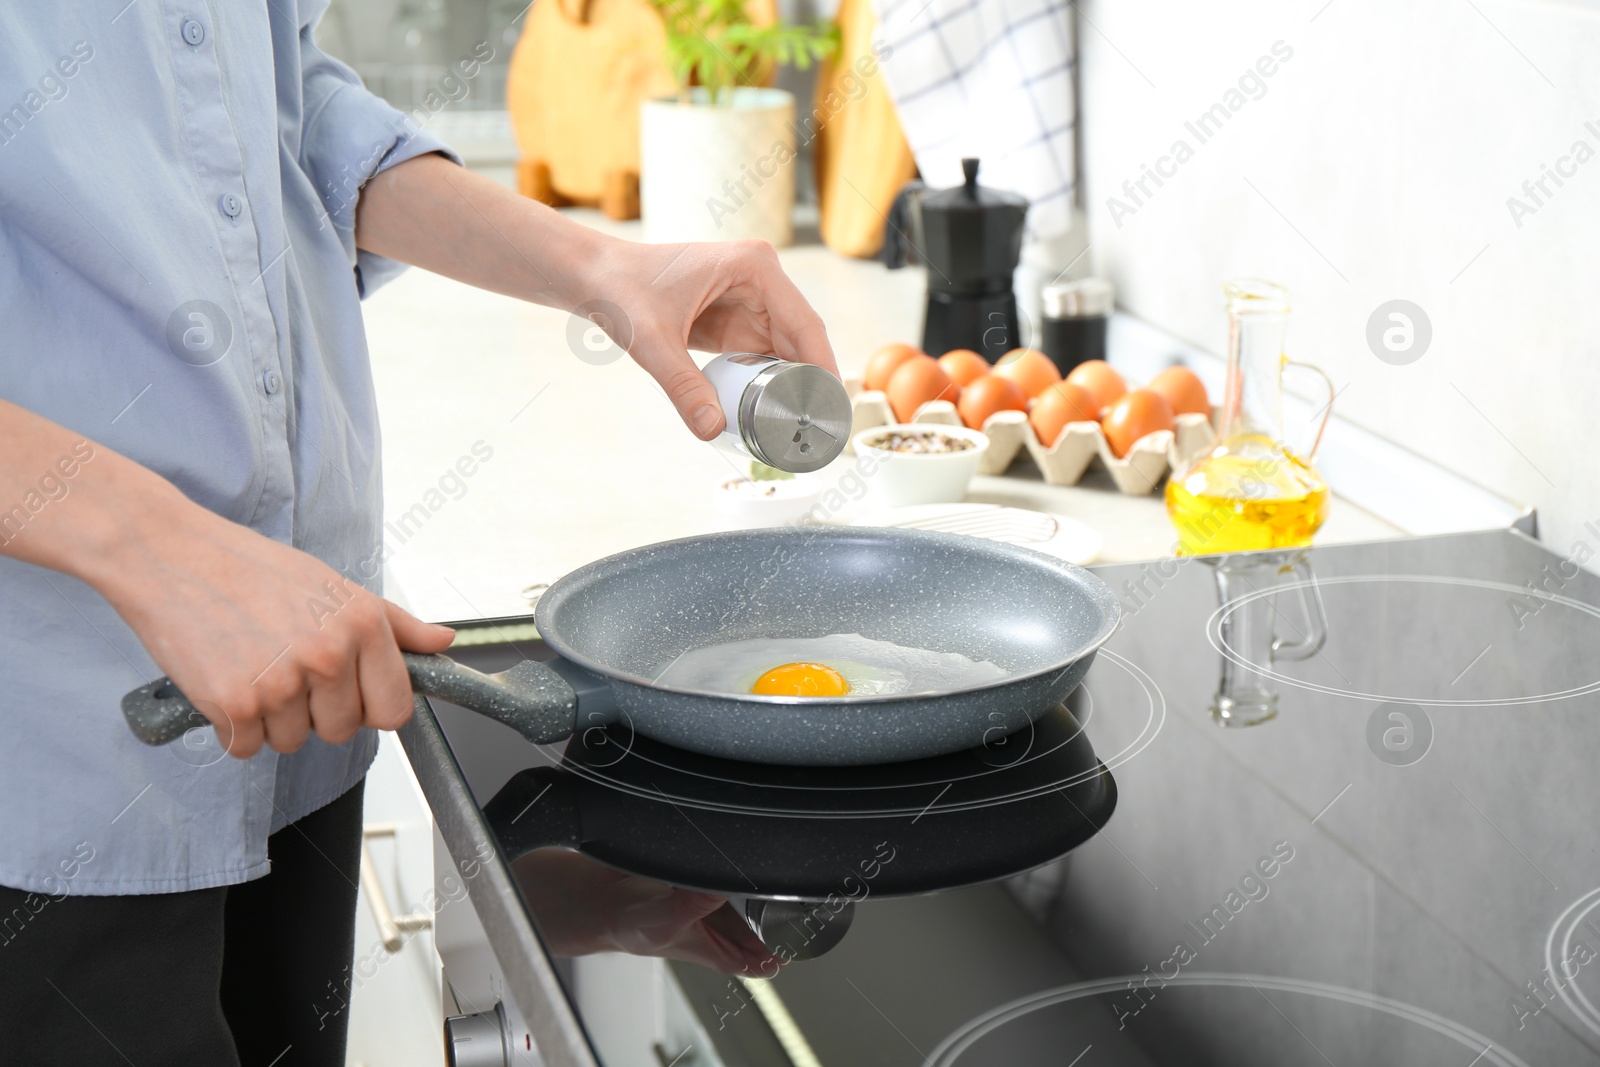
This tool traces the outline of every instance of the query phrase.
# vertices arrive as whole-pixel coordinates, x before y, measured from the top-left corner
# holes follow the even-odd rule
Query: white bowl
[[[799,522],[816,504],[824,488],[818,480],[804,475],[796,475],[792,478],[754,482],[746,478],[729,478],[718,483],[713,490],[713,507],[730,528],[750,528],[780,526]]]
[[[984,433],[961,426],[921,423],[880,426],[860,431],[851,442],[858,457],[858,466],[868,486],[868,495],[878,506],[891,507],[919,504],[960,502],[965,496],[969,483],[989,445],[989,439]],[[974,447],[953,452],[924,454],[897,452],[871,444],[894,432],[905,433],[931,432],[972,441]]]

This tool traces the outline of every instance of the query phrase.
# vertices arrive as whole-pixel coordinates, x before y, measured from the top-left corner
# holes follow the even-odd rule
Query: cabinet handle
[[[652,1045],[652,1051],[660,1067],[695,1067],[699,1062],[699,1057],[693,1054],[693,1045],[688,1046],[674,1056],[661,1043],[657,1042]]]
[[[432,916],[418,912],[394,917],[369,849],[368,840],[377,837],[395,838],[396,828],[393,823],[378,823],[365,826],[362,833],[360,880],[384,949],[391,954],[398,952],[404,945],[402,934],[428,929],[432,926]]]

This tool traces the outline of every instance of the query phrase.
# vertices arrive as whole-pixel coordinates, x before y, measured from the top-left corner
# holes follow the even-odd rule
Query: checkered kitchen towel
[[[1076,115],[1073,78],[1076,57],[1069,0],[876,0],[879,23],[877,40],[892,50],[882,64],[886,84],[924,180],[934,189],[961,184],[961,157],[978,156],[982,185],[1017,192],[1029,199],[1028,231],[1039,240],[1065,232],[1071,225],[1075,175],[1074,139]]]

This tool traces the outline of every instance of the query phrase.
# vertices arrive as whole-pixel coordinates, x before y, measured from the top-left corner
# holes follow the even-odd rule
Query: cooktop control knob
[[[512,1062],[512,1051],[503,1008],[499,1003],[492,1010],[478,1013],[449,1016],[444,1021],[444,1041],[447,1067],[508,1067]]]

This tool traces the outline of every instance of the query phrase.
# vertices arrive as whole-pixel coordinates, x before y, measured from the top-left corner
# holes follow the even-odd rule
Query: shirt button
[[[275,395],[279,390],[281,383],[280,375],[274,370],[268,370],[262,374],[262,382],[264,390],[268,395]]]
[[[228,218],[237,218],[242,212],[242,201],[236,194],[226,193],[219,196],[218,206],[221,213]]]
[[[191,17],[186,17],[181,24],[181,32],[183,40],[191,46],[198,46],[205,40],[205,29],[200,22]]]

